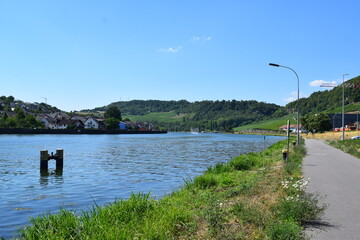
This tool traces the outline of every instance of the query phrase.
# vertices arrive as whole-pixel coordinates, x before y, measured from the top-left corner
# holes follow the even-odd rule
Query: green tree
[[[8,102],[10,102],[8,103],[14,102],[15,98],[12,96],[8,96],[6,100]]]
[[[118,107],[114,106],[110,106],[106,111],[104,115],[105,118],[114,118],[120,121],[121,121],[122,117],[121,118],[121,113]]]
[[[4,111],[2,114],[1,118],[0,119],[0,126],[1,128],[5,128],[7,125],[7,121],[8,117],[6,112]]]
[[[14,111],[16,112],[16,117],[18,120],[23,119],[25,119],[25,114],[23,110],[19,107],[16,107]]]
[[[119,129],[119,125],[120,121],[117,119],[112,117],[107,119],[106,118],[105,124],[106,122],[106,127],[108,130],[112,130]]]
[[[27,126],[32,128],[36,128],[40,126],[39,123],[33,115],[28,114],[28,116],[27,114],[25,118],[26,124]]]
[[[322,132],[330,130],[332,126],[331,123],[331,122],[327,114],[323,113],[319,113],[315,114],[308,114],[302,117],[301,118],[302,128],[308,131],[313,133],[318,132],[322,133]]]
[[[17,126],[17,122],[15,118],[13,117],[9,117],[8,119],[7,117],[6,123],[6,127],[13,128],[15,128]]]

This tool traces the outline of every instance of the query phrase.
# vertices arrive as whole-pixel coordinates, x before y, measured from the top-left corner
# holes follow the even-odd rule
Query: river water
[[[28,223],[28,219],[48,212],[55,213],[61,208],[77,210],[88,210],[95,204],[102,205],[112,201],[117,198],[127,198],[133,192],[151,193],[152,197],[159,198],[181,187],[185,179],[200,175],[210,166],[218,162],[225,162],[238,155],[250,152],[260,151],[283,138],[279,137],[230,134],[215,134],[167,133],[169,134],[131,135],[0,135],[0,237],[7,239],[16,237],[16,230]],[[64,149],[64,167],[62,172],[55,171],[55,160],[49,161],[49,170],[41,173],[39,168],[40,150],[47,150],[55,153],[58,148]]]

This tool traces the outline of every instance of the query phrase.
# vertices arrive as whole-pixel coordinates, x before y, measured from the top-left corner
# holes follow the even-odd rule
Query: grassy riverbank
[[[358,158],[360,158],[360,139],[355,139],[353,140],[349,139],[351,140],[347,140],[341,141],[340,140],[334,141],[328,141],[327,143],[332,146],[337,148]]]
[[[303,221],[315,218],[324,208],[318,206],[318,200],[316,196],[305,193],[304,188],[307,182],[302,178],[301,169],[301,160],[306,150],[300,146],[292,150],[287,164],[282,160],[281,150],[285,147],[286,141],[275,144],[263,152],[238,156],[225,164],[218,164],[209,168],[204,174],[193,179],[187,179],[179,190],[159,200],[153,200],[149,194],[134,194],[127,200],[118,200],[106,206],[94,206],[92,211],[77,213],[65,210],[61,210],[58,214],[41,216],[31,220],[31,224],[20,231],[20,239],[299,239],[303,238],[302,225]]]

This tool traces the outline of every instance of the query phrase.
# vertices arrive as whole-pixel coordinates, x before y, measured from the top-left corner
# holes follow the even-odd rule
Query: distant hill
[[[83,110],[92,112],[105,111],[107,107],[114,105],[118,107],[122,113],[122,117],[128,117],[132,120],[150,121],[171,131],[188,131],[192,128],[198,128],[201,130],[215,131],[230,130],[233,128],[250,124],[257,128],[261,127],[255,123],[270,119],[270,124],[269,129],[276,129],[279,116],[282,123],[284,117],[295,113],[297,101],[293,101],[284,107],[274,104],[265,103],[252,100],[246,101],[238,101],[234,100],[230,101],[207,101],[189,102],[185,100],[175,101],[147,100],[134,100],[132,101],[121,101],[112,103],[107,106],[96,108],[92,110]],[[323,91],[314,92],[307,98],[301,98],[299,101],[300,115],[322,112],[331,113],[339,112],[339,108],[342,104],[342,84],[334,88]],[[345,100],[346,110],[351,111],[359,111],[358,107],[360,102],[360,75],[346,82],[345,93]],[[351,89],[349,85],[353,86]]]
[[[246,101],[238,101],[234,100],[230,101],[207,101],[189,102],[185,100],[175,101],[145,100],[126,101],[115,102],[109,105],[110,106],[117,106],[121,111],[123,116],[128,117],[132,120],[142,120],[146,119],[159,125],[169,130],[187,131],[195,127],[201,130],[207,130],[212,131],[217,130],[221,131],[256,121],[266,119],[270,117],[281,108],[279,105],[260,102],[252,100]],[[108,106],[107,106],[96,108],[90,111],[105,111]]]
[[[331,113],[335,113],[337,108],[342,106],[342,84],[329,90],[315,92],[307,98],[301,98],[299,101],[300,114],[302,115],[310,113],[325,112]],[[360,103],[360,76],[359,76],[345,82],[345,105]],[[292,110],[296,108],[296,100],[286,105],[284,110],[288,112],[292,112]]]

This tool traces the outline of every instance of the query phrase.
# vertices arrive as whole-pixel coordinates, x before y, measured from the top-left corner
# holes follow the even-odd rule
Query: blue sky
[[[267,64],[272,62],[293,68],[300,75],[300,97],[308,97],[313,91],[325,90],[316,84],[324,81],[341,83],[343,73],[349,73],[346,79],[360,75],[359,61],[360,53],[360,0],[329,1],[239,0],[210,1],[196,0],[171,1],[159,0],[115,1],[75,0],[0,0],[0,95],[11,96],[29,102],[46,102],[67,111],[86,109],[106,105],[116,101],[142,99],[199,101],[204,100],[254,100],[283,105],[296,98],[297,84],[295,75],[288,69],[271,67]]]

